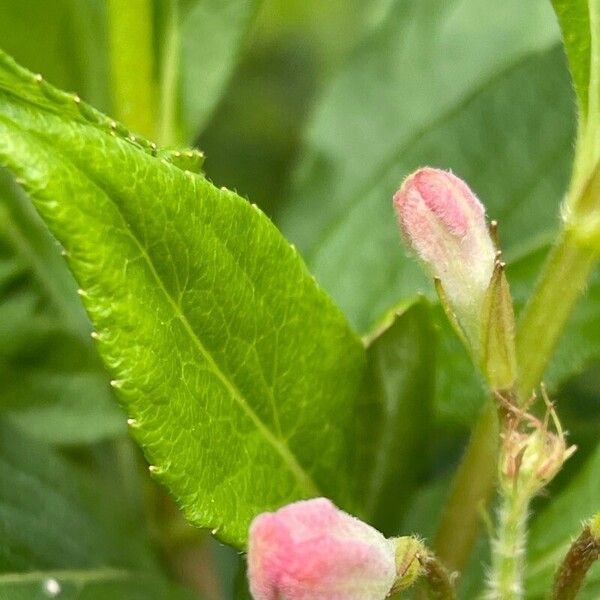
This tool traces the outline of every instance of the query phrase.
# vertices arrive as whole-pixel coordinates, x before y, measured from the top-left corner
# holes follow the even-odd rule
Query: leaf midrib
[[[212,355],[203,344],[191,325],[187,317],[167,289],[145,248],[134,232],[122,213],[118,204],[99,181],[89,174],[83,171],[57,147],[53,146],[52,150],[54,155],[60,154],[62,160],[83,176],[103,194],[116,210],[123,225],[123,229],[131,239],[140,252],[159,288],[192,342],[204,359],[217,378],[237,403],[247,415],[264,438],[281,457],[284,463],[305,492],[310,495],[317,496],[322,494],[312,478],[299,463],[286,445],[274,435],[253,410],[245,397],[233,382],[229,380]],[[24,135],[28,135],[38,140],[45,147],[48,143],[45,137],[29,130],[25,130],[13,121],[4,116],[0,116],[3,121],[19,131]]]

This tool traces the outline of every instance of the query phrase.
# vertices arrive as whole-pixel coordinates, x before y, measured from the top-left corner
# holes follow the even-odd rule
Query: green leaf
[[[0,420],[0,530],[0,572],[5,573],[19,573],[28,571],[70,568],[81,569],[102,566],[147,568],[154,566],[150,554],[140,546],[140,539],[126,522],[124,509],[112,504],[113,497],[100,481],[89,478],[85,473],[65,462],[60,455],[44,444],[35,441]]]
[[[160,95],[160,112],[158,126],[158,139],[165,144],[192,143],[203,129],[222,95],[235,66],[246,34],[260,4],[260,0],[154,0],[156,30],[155,37]],[[135,19],[129,21],[135,25]]]
[[[199,600],[199,596],[177,589],[152,574],[140,575],[117,569],[100,568],[85,570],[70,570],[0,575],[0,600],[48,600],[48,598],[57,597],[61,600],[112,600],[116,598],[130,600]]]
[[[213,115],[201,133],[199,140],[209,159],[206,172],[211,180],[224,183],[255,202],[270,216],[288,193],[290,170],[297,158],[301,134],[316,99],[332,73],[346,60],[352,48],[374,25],[387,17],[388,10],[393,3],[388,0],[307,0],[282,3],[278,0],[262,3],[243,48],[240,60]]]
[[[573,229],[583,239],[589,238],[592,242],[598,234],[600,216],[596,196],[587,192],[588,185],[597,171],[600,158],[600,4],[595,0],[552,0],[562,30],[564,43],[577,96],[579,112],[579,123],[572,179],[566,202],[567,227]]]
[[[253,515],[299,498],[322,494],[347,507],[353,496],[350,429],[363,370],[364,348],[331,301],[316,285],[297,254],[262,213],[231,192],[217,189],[201,176],[186,172],[156,156],[152,145],[134,136],[121,137],[106,117],[41,83],[4,56],[0,65],[0,160],[24,180],[38,209],[67,252],[69,263],[84,293],[84,301],[97,332],[98,345],[131,420],[132,432],[143,448],[156,477],[167,486],[192,523],[217,529],[222,540],[243,547],[249,522]]]
[[[592,78],[597,86],[600,73],[594,71],[600,68],[597,62],[600,55],[600,8],[595,0],[552,0],[562,30],[564,43],[577,96],[581,115],[586,120],[591,101],[596,104],[595,108],[598,109],[598,91],[591,86]],[[594,95],[596,99],[590,99],[590,94]]]
[[[0,172],[0,390],[0,409],[5,417],[38,438],[51,442],[71,444],[94,441],[124,433],[125,429],[123,415],[113,401],[108,383],[109,379],[91,343],[89,322],[76,294],[76,286],[54,242],[28,200],[5,172]]]
[[[181,111],[186,141],[191,142],[205,126],[224,90],[234,69],[247,32],[262,0],[175,0],[180,2],[181,72]]]
[[[86,100],[103,109],[109,109],[109,75],[105,5],[104,0],[54,0],[50,2],[43,0],[21,0],[17,2],[0,2],[0,33],[1,47],[32,71],[41,73],[56,86],[79,93]]]
[[[431,425],[435,356],[435,333],[432,327],[428,308],[424,302],[418,302],[412,306],[392,313],[389,320],[383,324],[369,341],[367,348],[367,369],[357,421],[363,427],[360,435],[363,465],[356,468],[365,476],[363,511],[371,523],[388,536],[398,535],[403,514],[410,502],[413,494],[424,475],[429,460],[428,435]]]
[[[55,588],[60,587],[61,598],[108,598],[108,592],[131,591],[133,597],[164,598],[169,586],[162,577],[158,566],[136,521],[132,520],[122,501],[115,502],[115,491],[97,477],[92,478],[86,473],[68,463],[50,447],[32,440],[0,420],[0,598],[47,598],[58,594]],[[140,595],[146,589],[147,596]]]
[[[597,512],[600,505],[600,498],[598,492],[600,488],[600,445],[571,482],[533,522],[530,531],[530,541],[528,547],[528,559],[529,563],[526,580],[527,598],[533,600],[544,598],[548,591],[555,571],[562,560],[572,540],[581,532],[582,520],[590,518]],[[583,600],[595,600],[600,583],[600,564],[596,564],[588,574],[586,588],[577,596]]]

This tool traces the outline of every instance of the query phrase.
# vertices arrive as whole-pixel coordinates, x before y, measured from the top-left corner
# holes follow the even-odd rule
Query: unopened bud
[[[433,278],[444,309],[458,333],[469,348],[493,387],[497,387],[495,379],[501,380],[503,384],[512,384],[514,379],[514,358],[512,316],[512,302],[503,272],[504,265],[498,259],[496,249],[486,222],[484,207],[466,184],[450,172],[432,168],[423,168],[408,176],[393,198],[400,228],[406,241],[423,263]],[[499,270],[496,280],[491,277]]]
[[[500,463],[500,483],[507,490],[519,490],[528,497],[532,497],[553,479],[568,459],[575,452],[576,447],[567,445],[566,437],[554,408],[547,398],[545,390],[542,388],[544,399],[546,401],[547,413],[543,421],[524,410],[502,399],[503,408],[507,410],[507,429],[502,435],[503,440]],[[550,431],[550,423],[554,424],[555,432]]]
[[[252,595],[255,600],[383,600],[388,596],[396,577],[395,545],[372,527],[335,507],[329,500],[319,498],[290,504],[274,513],[264,513],[256,517],[250,527],[248,554],[248,576]]]

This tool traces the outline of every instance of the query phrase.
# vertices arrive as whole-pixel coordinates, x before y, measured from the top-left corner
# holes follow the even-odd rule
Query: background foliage
[[[346,418],[356,410],[365,429],[351,432],[364,442],[352,457],[356,481],[345,483],[367,491],[346,501],[388,534],[416,532],[431,537],[450,476],[484,399],[482,387],[434,300],[432,288],[400,245],[391,213],[391,195],[407,171],[424,164],[450,168],[469,182],[499,223],[511,287],[519,305],[525,301],[558,224],[558,208],[568,182],[575,128],[575,100],[554,12],[546,0],[491,2],[360,0],[341,1],[223,0],[131,2],[146,6],[154,35],[144,52],[129,48],[147,68],[152,96],[141,99],[159,127],[143,132],[144,119],[124,118],[124,100],[115,90],[121,67],[110,52],[111,26],[104,0],[0,1],[0,46],[27,68],[110,115],[118,115],[132,130],[167,144],[195,144],[206,153],[206,176],[258,204],[299,250],[320,285],[332,296],[356,331],[369,339],[363,386],[341,377],[357,394],[323,394],[332,415],[345,406]],[[238,555],[185,524],[160,487],[152,483],[142,458],[126,433],[126,415],[115,403],[106,370],[89,335],[92,331],[59,248],[10,174],[0,175],[0,598],[42,598],[49,578],[59,581],[64,597],[227,598],[244,593]],[[542,598],[556,561],[585,517],[598,509],[600,398],[598,390],[600,272],[596,274],[571,321],[546,377],[578,453],[544,498],[538,499],[529,550],[528,598]],[[45,127],[61,137],[61,153],[86,153],[61,130],[60,118],[50,114],[26,127],[38,136]],[[165,181],[161,170],[160,195],[132,180],[139,196],[160,205],[162,197],[185,196],[184,183]],[[113,164],[79,166],[79,172],[123,183],[114,146],[106,151]],[[476,596],[486,544],[460,581],[464,598]],[[4,92],[2,105],[21,126],[29,117],[21,104]],[[283,243],[263,217],[255,216],[262,238],[276,248]],[[597,567],[582,598],[595,599],[600,591],[600,572]],[[313,377],[288,355],[291,377]],[[362,369],[362,350],[347,359],[347,370]],[[205,201],[214,208],[221,195],[207,183]],[[255,213],[231,193],[232,203],[244,216]],[[242,545],[242,527],[221,536]],[[167,106],[173,116],[173,128],[160,127]],[[283,271],[302,268],[290,252]],[[120,150],[138,166],[138,149]],[[309,298],[321,298],[305,273]],[[332,438],[313,436],[315,452]],[[335,470],[335,460],[324,463],[322,479]],[[81,124],[80,134],[89,140],[98,133]],[[199,518],[196,523],[218,527],[217,520]],[[281,395],[278,411],[294,404]],[[179,77],[173,77],[173,60],[180,61]],[[394,306],[398,318],[381,318]],[[234,374],[241,385],[252,375]]]

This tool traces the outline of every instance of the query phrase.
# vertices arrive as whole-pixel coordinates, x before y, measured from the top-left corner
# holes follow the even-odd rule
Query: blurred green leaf
[[[109,74],[105,6],[105,0],[20,0],[16,2],[11,0],[1,0],[0,5],[0,47],[12,55],[21,63],[34,72],[40,73],[55,85],[78,93],[87,101],[104,110],[109,110]]]
[[[69,263],[83,289],[86,306],[97,331],[98,344],[132,421],[132,431],[153,466],[152,473],[167,486],[192,523],[218,529],[221,539],[243,547],[249,521],[255,514],[302,497],[324,494],[348,507],[353,489],[350,430],[364,361],[364,348],[333,303],[316,285],[300,259],[265,216],[230,191],[217,189],[204,179],[157,158],[151,144],[134,136],[116,134],[108,118],[39,81],[4,56],[0,65],[0,158],[25,182],[38,209],[67,251]]]
[[[571,542],[581,531],[583,520],[590,518],[597,512],[600,505],[600,445],[595,452],[566,488],[550,503],[548,507],[535,518],[530,529],[530,541],[528,547],[528,559],[529,563],[526,580],[527,599],[536,600],[546,597],[555,571],[562,560]],[[600,582],[600,564],[596,564],[588,574],[586,587],[577,597],[583,600],[596,600]]]
[[[67,463],[49,447],[33,440],[9,426],[2,420],[0,424],[0,529],[0,572],[5,573],[17,573],[35,570],[82,569],[103,566],[149,569],[156,566],[150,552],[141,542],[140,535],[128,525],[123,512],[112,502],[113,496],[101,484]]]
[[[138,0],[127,3],[116,1],[108,3],[108,19],[111,34],[110,49],[115,116],[137,132],[156,139],[162,145],[173,146],[192,143],[212,113],[236,64],[245,34],[261,0]]]
[[[122,503],[114,503],[114,491],[97,478],[92,477],[68,463],[50,447],[35,441],[0,420],[0,598],[14,600],[18,598],[44,598],[58,596],[57,584],[61,591],[60,598],[109,598],[108,591],[130,590],[141,595],[131,597],[163,598],[159,590],[167,591],[168,587],[150,550],[142,530],[130,520]],[[140,594],[145,589],[149,595]]]
[[[173,0],[181,5],[179,10],[181,47],[181,112],[186,141],[191,142],[204,127],[231,76],[248,29],[262,0]]]
[[[379,328],[367,347],[367,370],[356,420],[361,427],[359,446],[364,454],[356,469],[366,478],[363,494],[364,501],[363,510],[369,521],[387,536],[399,535],[400,522],[417,486],[422,480],[430,458],[428,432],[431,426],[435,360],[435,333],[432,328],[429,311],[424,302],[418,302],[407,309],[402,309]]]
[[[257,16],[248,34],[239,63],[214,114],[201,134],[198,143],[207,154],[207,173],[211,180],[225,184],[245,197],[251,198],[270,216],[286,195],[291,166],[295,162],[300,146],[300,137],[319,92],[359,40],[379,22],[385,18],[393,0],[274,0],[263,0]]]
[[[34,572],[23,574],[0,574],[0,600],[48,600],[48,598],[57,597],[61,600],[113,600],[117,599],[132,600],[199,600],[198,596],[190,592],[183,591],[151,574],[141,575],[120,570],[102,568],[77,571],[69,570],[54,572]]]
[[[562,422],[574,441],[576,441],[581,453],[582,446],[587,449],[596,445],[600,428],[600,359],[589,361],[589,366],[581,373],[566,382],[559,390],[558,404]]]
[[[51,442],[72,444],[97,440],[125,433],[125,418],[114,402],[108,383],[108,377],[92,345],[89,335],[91,328],[76,293],[76,286],[55,243],[23,193],[14,184],[7,172],[0,172],[0,390],[0,409],[5,417],[38,438]]]

